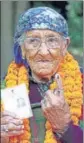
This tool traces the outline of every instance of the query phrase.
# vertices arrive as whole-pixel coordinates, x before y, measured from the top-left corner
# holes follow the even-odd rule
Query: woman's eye
[[[50,41],[53,42],[55,40],[52,38],[50,38]]]
[[[30,39],[30,42],[33,43],[37,42],[37,39]]]
[[[51,42],[55,42],[57,40],[54,38],[49,38],[48,41]]]

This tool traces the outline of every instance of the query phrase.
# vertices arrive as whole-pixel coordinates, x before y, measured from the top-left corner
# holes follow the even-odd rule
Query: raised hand
[[[44,99],[41,102],[41,104],[44,115],[49,122],[51,123],[53,130],[58,132],[59,133],[65,133],[63,132],[67,129],[69,122],[70,124],[71,119],[70,110],[69,111],[69,106],[66,102],[64,96],[63,87],[61,78],[59,74],[56,74],[55,77],[56,83],[57,81],[58,87],[56,89],[52,90],[47,90],[45,93]]]

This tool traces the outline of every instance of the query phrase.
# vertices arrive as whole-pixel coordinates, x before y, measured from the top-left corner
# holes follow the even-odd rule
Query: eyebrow
[[[40,36],[40,33],[36,32],[32,32],[34,33],[30,32],[27,36]]]
[[[45,37],[56,37],[58,35],[52,34],[49,34],[45,35]]]
[[[41,39],[41,35],[33,34],[29,35],[28,34],[27,39],[28,37],[39,38],[40,37]]]
[[[45,34],[45,36],[49,35],[50,36],[56,36],[55,33],[56,32],[48,31],[50,32],[46,31]]]
[[[38,37],[36,38],[40,37],[40,38],[44,36],[40,36],[42,35],[38,32],[33,31],[35,32],[32,33],[31,31],[27,36],[28,37]],[[59,37],[59,35],[55,35],[54,33],[49,33],[47,32],[43,35],[46,37]]]
[[[30,34],[32,35],[28,35],[27,38],[30,37],[40,38],[39,37],[41,38],[41,35],[39,34]],[[48,35],[44,35],[44,37],[59,37],[57,35],[51,34],[46,34]]]

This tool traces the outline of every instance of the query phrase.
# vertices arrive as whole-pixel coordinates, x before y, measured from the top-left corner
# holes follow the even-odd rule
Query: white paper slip
[[[28,118],[32,117],[33,115],[30,102],[27,89],[26,88],[25,84],[23,84],[10,88],[2,89],[1,92],[1,99],[4,105],[4,109],[8,111],[12,112],[19,116],[21,119]]]

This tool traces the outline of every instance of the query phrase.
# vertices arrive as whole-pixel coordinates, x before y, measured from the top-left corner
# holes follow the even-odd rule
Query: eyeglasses
[[[48,49],[53,49],[60,48],[61,42],[63,39],[64,38],[58,37],[60,38],[56,37],[46,37],[42,42],[42,39],[41,38],[37,38],[30,37],[26,38],[26,40],[24,42],[26,46],[26,49],[34,50],[38,50],[41,46],[42,43],[45,43]]]

